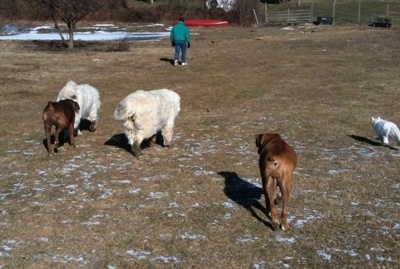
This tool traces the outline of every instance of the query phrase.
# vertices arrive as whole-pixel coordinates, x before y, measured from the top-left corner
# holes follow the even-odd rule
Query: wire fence
[[[293,0],[286,4],[277,5],[264,3],[264,7],[257,11],[257,21],[265,23],[296,23],[313,22],[319,24],[340,24],[353,23],[363,25],[367,25],[389,27],[400,27],[400,0],[384,0],[380,1],[374,0]]]

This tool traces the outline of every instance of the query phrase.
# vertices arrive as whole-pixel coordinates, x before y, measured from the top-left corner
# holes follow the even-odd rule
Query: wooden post
[[[265,22],[267,25],[268,21],[268,6],[266,1],[265,3]]]
[[[358,11],[358,22],[360,25],[361,19],[361,0],[359,0]]]
[[[257,24],[259,24],[258,18],[256,13],[255,9],[253,9],[253,13]]]
[[[313,17],[314,5],[314,0],[312,0],[311,5],[311,10],[310,19],[310,23],[314,22],[313,21]]]
[[[333,0],[333,6],[332,17],[332,21],[333,19],[332,24],[336,23],[335,22],[335,12],[336,0]]]

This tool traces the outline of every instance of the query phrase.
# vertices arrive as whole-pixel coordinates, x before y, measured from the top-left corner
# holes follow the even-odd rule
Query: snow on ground
[[[124,40],[129,41],[142,41],[159,40],[169,38],[170,28],[166,28],[164,32],[129,32],[123,28],[121,29],[112,24],[97,24],[92,27],[80,28],[85,31],[76,31],[74,34],[74,40],[85,41],[120,41]],[[20,28],[10,25],[5,25],[0,27],[0,40],[61,40],[60,35],[56,32],[52,30],[54,26],[46,25],[30,28]],[[62,33],[65,39],[69,38],[67,33]],[[150,25],[150,27],[159,26],[161,25]]]
[[[69,203],[68,196],[79,196],[87,190],[96,190],[99,196],[90,198],[82,197],[81,201],[88,204],[94,200],[106,200],[112,198],[116,191],[123,191],[130,195],[141,195],[145,198],[138,207],[146,207],[149,202],[160,199],[166,200],[162,213],[169,218],[178,218],[185,217],[185,207],[206,208],[206,204],[195,202],[190,205],[183,206],[173,200],[174,193],[158,191],[150,191],[146,193],[140,188],[119,188],[115,191],[110,185],[124,186],[132,182],[130,178],[106,179],[100,183],[94,184],[91,179],[96,175],[111,171],[126,171],[132,163],[121,161],[110,162],[107,167],[99,163],[102,156],[96,156],[96,152],[88,150],[82,150],[83,146],[78,144],[77,147],[83,154],[72,157],[55,167],[27,171],[26,163],[10,163],[0,162],[0,179],[15,178],[15,182],[10,189],[0,191],[0,202],[4,204],[12,202],[11,196],[23,192],[21,199],[31,196],[45,195],[58,188],[66,196],[57,198],[58,203]],[[206,135],[201,139],[194,140],[189,138],[182,141],[183,146],[172,157],[177,160],[179,169],[184,169],[192,174],[193,178],[200,177],[221,178],[210,167],[210,163],[204,167],[200,165],[193,165],[192,158],[199,158],[203,160],[217,154],[223,141],[215,140]],[[331,261],[335,255],[345,255],[351,257],[362,257],[367,260],[384,261],[393,264],[397,262],[394,258],[384,255],[378,245],[371,247],[369,253],[360,253],[354,250],[350,244],[347,249],[337,249],[322,247],[315,250],[315,254],[323,260]],[[314,152],[321,162],[332,162],[346,155],[349,162],[358,159],[380,158],[383,153],[371,147],[353,147],[339,149],[347,153],[340,156],[332,149],[317,147],[318,151]],[[288,214],[288,223],[296,230],[304,229],[315,221],[327,218],[326,213],[305,207],[301,212]],[[140,249],[131,249],[127,248],[124,254],[137,260],[147,260],[160,262],[164,264],[176,264],[182,262],[178,252],[174,255],[161,255]],[[226,211],[220,216],[216,216],[211,225],[216,226],[225,221],[229,222],[235,212],[240,209],[240,204],[250,204],[255,201],[244,201],[234,200],[228,194],[224,201],[213,202],[213,206],[222,206]],[[253,158],[255,149],[244,143],[232,149],[232,145],[226,145],[231,150],[230,155],[242,157],[237,160],[239,166],[243,163],[251,163],[256,165]],[[0,259],[11,258],[14,250],[27,243],[10,238],[0,238]],[[28,151],[11,148],[3,152],[5,156],[14,155],[29,155],[39,153],[46,155],[42,143],[31,140],[26,142],[30,149]],[[78,264],[85,267],[89,263],[83,255],[72,256],[67,253],[60,255],[45,253],[55,262],[66,264]],[[202,242],[206,239],[206,235],[194,233],[187,231],[181,231],[176,234],[159,234],[160,238],[173,238],[179,240]],[[286,246],[295,244],[305,238],[295,233],[291,236],[277,233],[271,238],[274,242]],[[236,187],[242,189],[250,190],[261,189],[260,178],[241,178]],[[238,245],[253,244],[261,240],[258,236],[248,231],[237,235],[234,242]],[[91,216],[88,220],[79,224],[89,227],[99,227],[109,216],[100,214]],[[390,203],[377,199],[371,204],[369,209],[361,214],[374,216],[374,207],[398,207],[400,203]],[[336,176],[349,173],[348,169],[331,169],[324,171],[319,171],[321,178],[330,180]],[[390,234],[398,237],[400,224],[396,223],[392,227],[385,226],[379,231],[373,231],[384,236]],[[51,175],[58,174],[68,177],[72,173],[80,173],[74,184],[66,184]],[[151,182],[170,179],[172,175],[164,174],[150,176],[137,179],[146,182]],[[288,268],[288,263],[293,257],[285,257],[276,264],[281,268]],[[304,144],[294,143],[295,150],[301,155],[307,148]],[[38,178],[31,187],[25,184],[23,179],[34,176]],[[112,149],[116,161],[122,158],[117,154],[128,154],[124,151],[119,149]],[[334,190],[320,195],[332,198],[340,194]],[[301,166],[296,169],[296,176],[300,178],[306,176]],[[12,223],[0,219],[0,227],[12,227]],[[264,268],[265,261],[261,260],[254,264],[253,268]],[[315,191],[311,190],[296,188],[293,193],[307,193]],[[355,200],[350,202],[351,207],[359,208],[361,203]],[[40,237],[37,239],[45,245],[48,241],[48,237]],[[187,190],[185,194],[197,195],[196,190]],[[11,170],[15,171],[11,174],[3,174],[3,170]],[[239,136],[233,137],[231,141],[244,140]],[[233,129],[242,130],[242,124],[232,127]],[[175,138],[181,140],[183,135],[177,133]],[[66,219],[61,222],[67,224],[72,220]],[[158,163],[160,159],[152,159],[151,162]],[[5,211],[1,210],[0,215],[8,215]],[[395,188],[400,190],[400,184],[395,184]],[[113,264],[107,268],[115,268]],[[392,151],[391,155],[398,154]],[[85,206],[76,204],[74,206]]]
[[[106,200],[113,196],[114,191],[108,186],[106,181],[102,184],[93,185],[90,177],[111,169],[126,169],[129,163],[110,163],[110,167],[106,167],[97,163],[94,157],[94,152],[88,151],[82,156],[76,156],[55,168],[55,172],[66,176],[73,171],[79,171],[83,184],[70,184],[66,185],[53,178],[48,178],[51,170],[37,170],[33,172],[41,179],[34,182],[34,187],[25,185],[23,179],[32,175],[26,172],[23,164],[9,164],[1,163],[1,166],[8,165],[15,165],[15,172],[10,175],[0,174],[0,178],[12,177],[19,178],[10,190],[0,190],[0,202],[6,203],[9,196],[30,188],[37,195],[43,194],[55,188],[60,188],[66,195],[77,195],[87,189],[97,189],[100,193],[96,200]],[[370,253],[360,253],[351,248],[345,249],[327,249],[323,246],[315,250],[317,256],[326,261],[331,261],[334,255],[338,254],[353,257],[363,257],[367,260],[383,261],[391,263],[398,262],[391,257],[387,257],[372,248]],[[218,141],[213,142],[206,138],[202,141],[198,141],[194,144],[186,145],[186,153],[178,155],[184,157],[182,167],[193,156],[215,154],[213,147],[217,147]],[[166,264],[177,264],[182,262],[179,254],[171,256],[156,255],[148,251],[137,249],[127,249],[125,254],[134,259],[156,261]],[[326,218],[324,213],[306,208],[298,215],[289,214],[288,223],[295,229],[299,230],[310,224],[315,220]],[[0,243],[0,259],[12,257],[12,251],[27,242],[19,242],[11,238],[1,238]],[[67,253],[63,255],[49,254],[54,262],[65,264],[78,264],[82,266],[88,265],[89,261],[85,260],[84,255],[72,256]],[[160,238],[173,237],[180,240],[199,241],[206,239],[205,235],[182,231],[184,232],[176,234],[160,234]],[[230,221],[232,213],[239,209],[238,204],[227,197],[227,201],[222,201],[219,205],[232,212],[223,215],[220,220],[216,219],[212,225],[217,225],[222,221]],[[174,212],[185,206],[171,200],[166,206],[162,214],[172,218],[184,217],[185,213]],[[278,233],[274,235],[273,240],[277,243],[285,245],[291,245],[302,239],[297,235],[287,236]],[[249,233],[236,236],[235,243],[239,245],[244,244],[251,244],[261,239],[257,236]],[[80,224],[89,227],[102,225],[102,221],[110,216],[104,215],[93,215],[89,220]],[[151,191],[144,196],[147,201],[167,198],[172,195],[167,192]],[[244,179],[242,183],[242,188],[261,188],[259,178]],[[190,168],[195,177],[200,175],[215,177],[215,172],[194,166]],[[393,227],[382,227],[382,236],[400,231],[400,224],[396,223]],[[364,158],[371,158],[371,153],[365,154],[365,149],[346,148],[353,155],[364,155]],[[167,179],[171,176],[164,174],[140,178],[144,181],[149,182],[161,179]],[[122,185],[131,184],[131,179],[110,179],[110,183]],[[330,150],[323,150],[320,155],[328,161],[339,157],[332,155]],[[40,143],[30,141],[31,151],[44,151]],[[286,257],[278,262],[279,268],[289,268],[288,262],[292,257]],[[334,176],[339,173],[347,173],[346,169],[336,172],[329,170],[324,172],[326,177]],[[133,196],[144,191],[140,188],[124,190]],[[6,155],[25,154],[19,150],[10,149],[5,152]],[[251,149],[245,146],[241,148],[240,153],[248,156]],[[265,261],[260,261],[252,268],[264,268]],[[9,227],[12,223],[0,221],[0,227],[5,226]],[[45,244],[48,240],[45,236],[37,239]],[[199,208],[205,205],[195,203],[189,206]],[[350,205],[356,207],[360,206],[359,202],[353,201]],[[297,171],[297,176],[302,176],[301,167]],[[60,196],[59,202],[63,203],[68,202]],[[188,193],[195,195],[197,191],[188,191]],[[301,190],[305,192],[312,192],[312,190]],[[145,200],[141,206],[146,207]],[[112,264],[107,268],[115,268]],[[378,151],[373,154],[379,156]],[[395,188],[400,188],[398,183]],[[66,224],[70,220],[64,220]],[[330,156],[325,158],[325,154]],[[301,151],[300,146],[297,150]]]

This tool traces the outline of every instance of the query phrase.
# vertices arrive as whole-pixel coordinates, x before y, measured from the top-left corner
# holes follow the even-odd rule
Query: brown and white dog
[[[52,126],[55,125],[55,132],[54,137],[55,143],[55,147],[59,147],[59,135],[63,130],[68,129],[69,132],[70,144],[75,147],[74,134],[74,127],[75,117],[76,113],[78,113],[80,108],[77,102],[68,99],[55,102],[49,101],[43,112],[42,116],[45,132],[47,143],[47,147],[48,155],[51,156],[53,152],[51,145],[51,134]]]
[[[276,199],[279,194],[279,189],[282,198],[281,229],[284,231],[291,229],[287,222],[287,218],[288,202],[290,197],[293,177],[293,173],[297,163],[297,157],[293,148],[284,141],[279,134],[271,133],[264,134],[260,134],[256,136],[256,146],[258,147],[259,161],[259,167],[262,180],[263,189],[265,197],[267,214],[268,216],[268,209],[271,214],[271,226],[275,231],[279,225],[278,213],[275,205]]]

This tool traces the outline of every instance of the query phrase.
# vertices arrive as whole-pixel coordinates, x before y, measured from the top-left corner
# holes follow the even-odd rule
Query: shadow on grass
[[[364,143],[366,143],[373,146],[381,146],[383,145],[379,142],[372,140],[371,139],[360,136],[354,135],[347,135],[357,141]],[[389,145],[386,145],[384,146],[392,150],[398,150],[398,149]]]
[[[86,131],[93,132],[92,129],[92,124],[93,124],[90,120],[84,119],[82,119],[79,124],[79,130],[82,131]]]
[[[70,139],[69,134],[67,129],[62,131],[61,131],[59,135],[59,147],[61,147],[67,142],[69,145],[70,143]],[[82,119],[79,125],[79,130],[82,131],[86,131],[93,132],[92,125],[93,127],[92,122],[86,119]],[[54,146],[55,138],[53,133],[51,136],[51,143],[53,146],[53,153],[58,153],[58,149],[55,147]],[[48,151],[47,144],[47,140],[46,138],[42,141],[44,146]],[[77,132],[75,129],[74,133],[74,137],[77,137]]]
[[[125,150],[131,154],[134,155],[134,153],[131,146],[128,143],[128,141],[124,133],[122,133],[113,136],[104,143],[104,145],[112,146],[115,147],[120,148]]]
[[[219,172],[217,173],[225,178],[225,185],[224,192],[226,196],[230,199],[243,207],[250,212],[252,216],[265,225],[273,229],[269,222],[258,216],[254,209],[255,208],[261,211],[265,214],[266,210],[265,207],[260,204],[259,200],[263,194],[262,188],[258,187],[253,184],[246,181],[242,179],[234,172]],[[269,216],[266,217],[269,218]]]
[[[123,149],[130,153],[130,154],[134,155],[134,153],[131,146],[129,145],[128,140],[125,135],[126,134],[122,133],[113,136],[104,143],[104,145],[112,146]],[[148,139],[143,140],[141,144],[141,148],[142,150],[148,148],[153,144],[157,144],[161,146],[163,146],[163,139],[161,133],[158,133],[152,137]]]
[[[68,131],[66,130],[62,130],[64,131],[61,131],[58,138],[59,142],[59,146],[57,147],[56,148],[54,144],[55,142],[55,135],[53,134],[51,135],[52,153],[59,153],[58,148],[64,146],[65,142],[66,143],[70,144],[70,140]],[[42,142],[47,152],[48,149],[47,144],[47,138],[44,138]]]
[[[168,62],[172,65],[174,65],[174,60],[173,59],[165,58],[161,58],[160,61]]]
[[[58,153],[58,147],[57,149],[54,145],[55,140],[54,135],[51,135],[51,139],[52,149],[53,152],[50,153]],[[46,150],[47,151],[48,151],[47,140],[47,138],[44,138],[42,142]],[[59,147],[63,146],[65,143],[65,141],[59,138]]]

